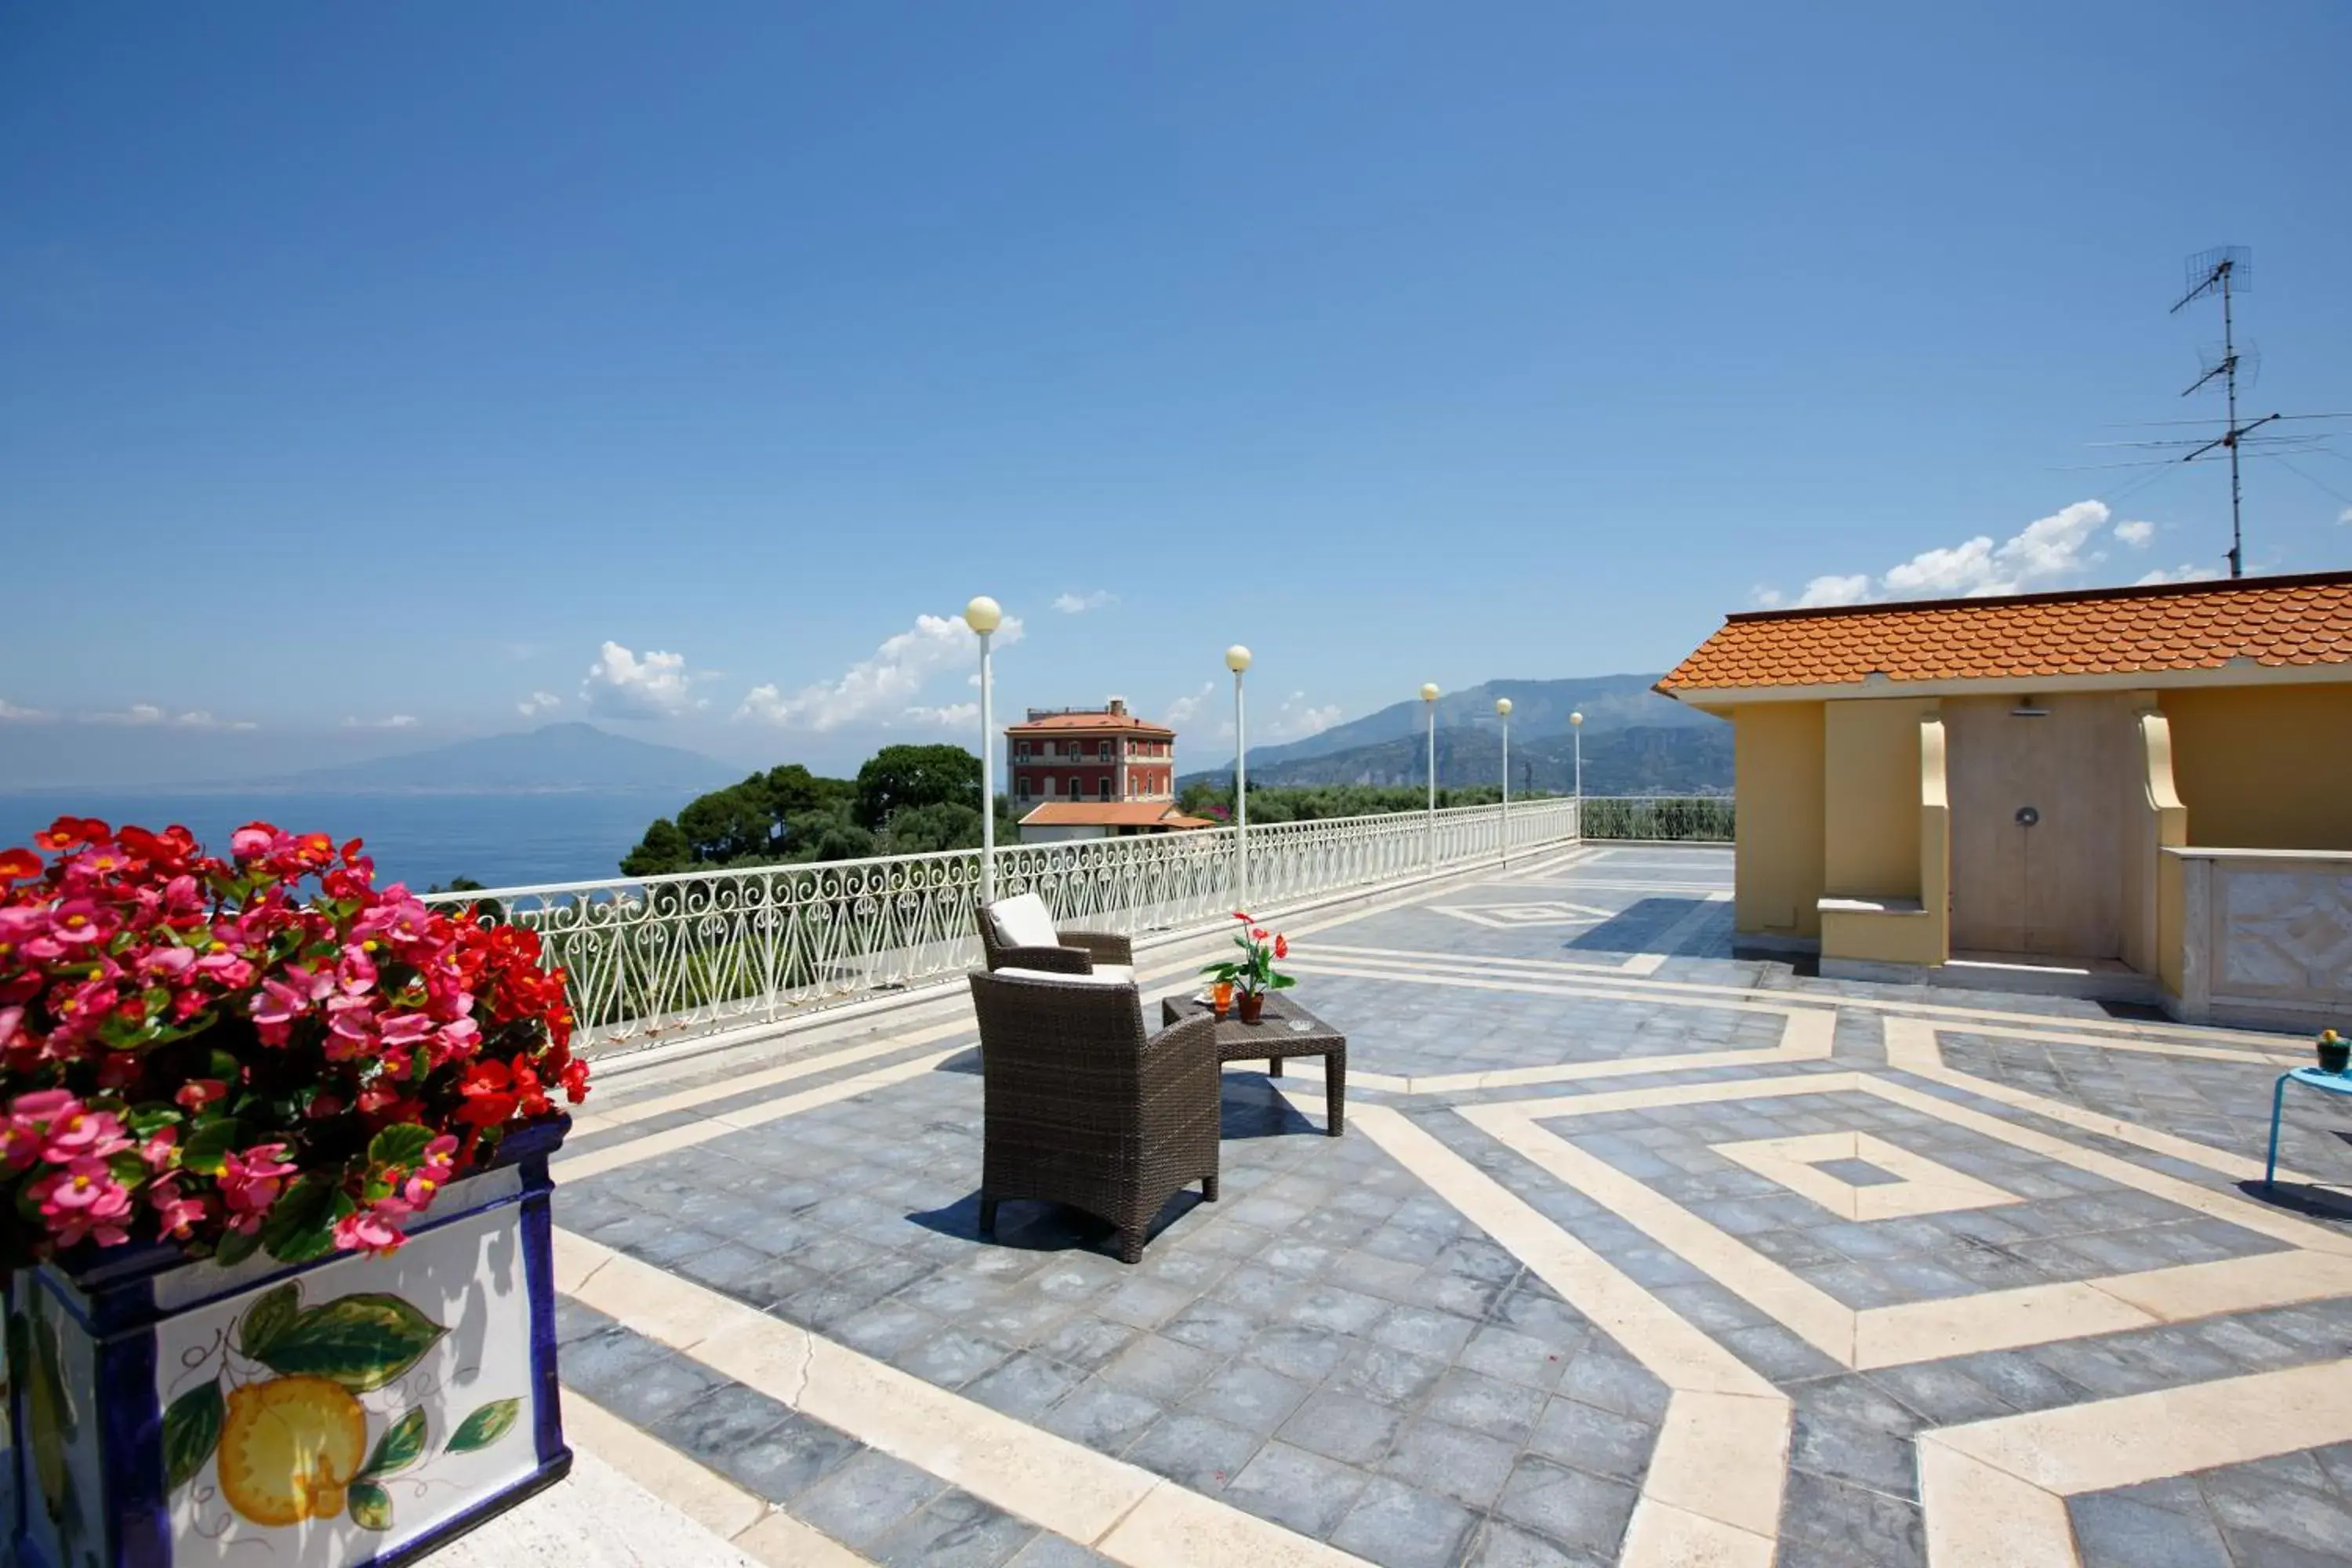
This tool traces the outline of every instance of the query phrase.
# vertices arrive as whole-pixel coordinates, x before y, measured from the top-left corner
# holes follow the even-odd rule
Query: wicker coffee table
[[[1328,1136],[1338,1137],[1343,1134],[1347,1040],[1341,1033],[1280,993],[1270,993],[1265,1002],[1260,1023],[1242,1024],[1236,1011],[1216,1024],[1214,1037],[1220,1062],[1266,1060],[1271,1077],[1281,1077],[1286,1058],[1318,1056],[1325,1058],[1328,1101]],[[1186,1017],[1211,1013],[1209,1005],[1189,995],[1162,998],[1163,1022],[1171,1025]]]

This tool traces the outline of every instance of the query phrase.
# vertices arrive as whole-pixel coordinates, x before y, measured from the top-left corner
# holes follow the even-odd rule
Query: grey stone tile
[[[1452,1568],[1479,1521],[1477,1516],[1444,1498],[1382,1477],[1372,1479],[1330,1540],[1334,1546],[1387,1568]]]
[[[1203,1381],[1182,1403],[1182,1408],[1195,1414],[1205,1415],[1253,1432],[1271,1433],[1293,1414],[1306,1398],[1309,1385],[1253,1363],[1236,1361],[1227,1363]]]
[[[1113,1560],[1061,1537],[1041,1532],[1033,1542],[1010,1559],[1010,1568],[1114,1568]]]
[[[1194,1413],[1180,1411],[1170,1414],[1152,1425],[1127,1451],[1125,1458],[1181,1485],[1210,1495],[1217,1494],[1265,1442],[1264,1436]]]
[[[1260,1331],[1243,1347],[1240,1359],[1262,1365],[1308,1384],[1318,1384],[1331,1373],[1347,1352],[1349,1342],[1341,1338],[1294,1324],[1278,1324]]]
[[[1373,1403],[1352,1394],[1327,1390],[1313,1394],[1276,1429],[1276,1436],[1283,1440],[1347,1464],[1360,1467],[1375,1467],[1385,1458],[1404,1417],[1395,1406]]]
[[[1023,1420],[1033,1421],[1085,1381],[1085,1371],[1034,1352],[1021,1352],[963,1387],[961,1392],[982,1405]]]
[[[1791,1470],[1784,1493],[1781,1531],[1783,1561],[1803,1560],[1832,1568],[1927,1568],[1921,1515],[1917,1506],[1815,1474]]]
[[[1431,1489],[1478,1510],[1490,1507],[1509,1479],[1517,1453],[1511,1443],[1428,1420],[1416,1420],[1400,1434],[1382,1469],[1414,1487]]]
[[[1590,1350],[1577,1358],[1558,1387],[1559,1392],[1581,1402],[1612,1412],[1654,1422],[1662,1419],[1670,1393],[1659,1380],[1629,1359]]]
[[[2067,1504],[2084,1568],[2234,1568],[2220,1533],[2201,1510],[2192,1519],[2106,1494],[2074,1498]]]
[[[1609,1478],[1638,1483],[1646,1471],[1656,1442],[1657,1431],[1652,1425],[1565,1398],[1551,1398],[1528,1446],[1530,1451],[1571,1468]]]
[[[1500,1380],[1519,1384],[1547,1392],[1556,1386],[1567,1371],[1570,1355],[1546,1341],[1502,1326],[1488,1324],[1479,1327],[1454,1358],[1459,1365]]]
[[[1010,1359],[1013,1347],[951,1327],[944,1327],[925,1339],[902,1348],[892,1359],[894,1365],[944,1388],[958,1389]]]
[[[1054,1359],[1087,1371],[1097,1370],[1121,1353],[1141,1332],[1132,1327],[1082,1315],[1065,1322],[1039,1342],[1036,1350]]]
[[[1045,1413],[1039,1425],[1052,1431],[1105,1453],[1118,1455],[1163,1413],[1159,1404],[1106,1384],[1098,1376],[1093,1376]]]
[[[1101,1367],[1097,1375],[1111,1385],[1139,1394],[1164,1405],[1175,1405],[1223,1363],[1215,1354],[1158,1334],[1142,1334],[1117,1357]]]
[[[1160,1326],[1160,1331],[1169,1338],[1223,1356],[1235,1355],[1265,1325],[1260,1318],[1234,1305],[1210,1298],[1196,1301]]]
[[[1482,1326],[1475,1319],[1419,1307],[1401,1306],[1392,1309],[1371,1328],[1369,1338],[1381,1344],[1443,1359],[1454,1359]]]
[[[866,1552],[946,1491],[945,1484],[923,1471],[875,1450],[864,1450],[842,1464],[795,1500],[791,1510],[796,1518],[854,1549]]]
[[[1465,1568],[1608,1568],[1614,1559],[1614,1553],[1601,1554],[1573,1550],[1497,1520],[1490,1520],[1477,1537]]]
[[[1390,1303],[1380,1298],[1360,1294],[1333,1286],[1311,1286],[1290,1301],[1278,1315],[1285,1321],[1327,1332],[1352,1336],[1361,1334],[1393,1310]]]
[[[884,1568],[998,1568],[1040,1533],[1035,1528],[968,1494],[950,1490],[883,1535],[873,1546],[870,1555]]]
[[[1638,1494],[1633,1487],[1559,1466],[1539,1457],[1525,1456],[1518,1461],[1496,1504],[1496,1511],[1507,1519],[1572,1548],[1598,1552],[1613,1552],[1622,1537]]]
[[[561,1381],[604,1403],[612,1393],[637,1373],[670,1353],[666,1346],[617,1324],[594,1330],[560,1346],[558,1360]]]
[[[1318,1540],[1328,1536],[1349,1512],[1368,1485],[1369,1477],[1349,1467],[1280,1442],[1267,1443],[1226,1486],[1224,1499],[1262,1517]]]
[[[789,1408],[740,1384],[730,1383],[705,1393],[650,1426],[652,1435],[706,1464],[715,1466],[727,1454],[781,1425],[792,1413]]]
[[[1359,1343],[1344,1354],[1330,1378],[1333,1386],[1359,1394],[1376,1402],[1398,1405],[1411,1405],[1424,1396],[1446,1372],[1447,1363],[1438,1359],[1375,1344]]]
[[[2307,1551],[2328,1553],[2352,1562],[2352,1509],[2341,1499],[2280,1483],[2244,1465],[2206,1473],[2199,1478],[2207,1505],[2218,1523],[2233,1535],[2269,1535]]]
[[[1516,1445],[1524,1445],[1544,1413],[1545,1396],[1540,1391],[1457,1367],[1444,1374],[1425,1407],[1430,1417]]]
[[[717,1468],[752,1492],[780,1506],[790,1502],[829,1472],[862,1450],[859,1444],[836,1429],[794,1412],[775,1427],[714,1456]]]
[[[667,1355],[636,1367],[629,1373],[594,1396],[608,1410],[636,1426],[650,1427],[666,1416],[728,1384],[728,1381],[691,1360],[678,1355]]]

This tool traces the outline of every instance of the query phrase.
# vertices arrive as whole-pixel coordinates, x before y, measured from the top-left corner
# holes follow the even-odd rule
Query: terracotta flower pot
[[[1241,994],[1238,999],[1241,1022],[1254,1025],[1260,1022],[1265,997],[1262,992],[1245,992]]]

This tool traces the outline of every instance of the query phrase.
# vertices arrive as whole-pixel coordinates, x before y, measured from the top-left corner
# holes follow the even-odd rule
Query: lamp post
[[[1245,754],[1246,749],[1244,697],[1244,674],[1253,660],[1249,648],[1235,643],[1225,651],[1224,661],[1234,676],[1235,746],[1234,787],[1234,869],[1235,906],[1242,910],[1247,910]]]
[[[1435,702],[1441,691],[1435,683],[1424,683],[1419,690],[1427,710],[1427,757],[1428,799],[1426,839],[1429,869],[1433,873],[1437,864],[1436,828],[1436,791],[1434,740],[1435,734]]]
[[[1509,844],[1508,814],[1509,795],[1508,788],[1509,776],[1508,719],[1513,708],[1511,700],[1507,697],[1496,699],[1495,705],[1502,727],[1502,790],[1500,820],[1501,860],[1507,864]]]
[[[1574,796],[1576,804],[1576,822],[1578,836],[1581,837],[1582,820],[1581,816],[1581,773],[1580,733],[1585,716],[1579,710],[1570,712],[1570,719],[1574,742]]]
[[[982,766],[982,848],[981,892],[982,906],[994,902],[994,820],[992,778],[993,752],[992,637],[1003,619],[1000,605],[991,597],[982,595],[972,598],[965,607],[963,619],[979,638],[981,656],[981,688],[980,710],[982,739],[981,756]]]

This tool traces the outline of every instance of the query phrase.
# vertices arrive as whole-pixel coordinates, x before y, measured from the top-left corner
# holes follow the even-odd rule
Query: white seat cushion
[[[1041,898],[1032,891],[992,904],[989,913],[1002,945],[1016,948],[1052,947],[1060,945],[1057,929],[1051,915]]]
[[[996,976],[1079,984],[1133,985],[1133,971],[1126,966],[1101,966],[1087,973],[1068,973],[1017,967],[1006,967],[994,972]]]

